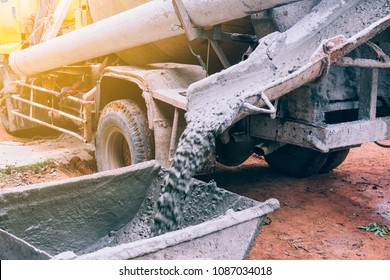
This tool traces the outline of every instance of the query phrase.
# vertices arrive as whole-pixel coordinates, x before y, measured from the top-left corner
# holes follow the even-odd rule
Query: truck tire
[[[265,156],[264,157],[269,166],[275,170],[292,177],[301,178],[310,176],[319,172],[326,162],[328,158],[328,154],[319,152],[311,149],[297,146],[289,144],[287,144],[279,149]]]
[[[217,140],[216,150],[217,156],[217,162],[223,165],[230,167],[237,166],[241,164],[247,160],[253,153],[253,149],[254,145],[253,141],[241,142],[237,143],[233,140],[227,144],[222,144],[220,140]]]
[[[347,157],[350,150],[351,149],[346,149],[342,150],[331,152],[328,153],[328,157],[324,165],[320,168],[319,173],[327,173],[331,171],[343,163]]]
[[[154,143],[152,133],[148,126],[147,118],[145,112],[135,103],[130,100],[117,100],[106,105],[100,117],[95,139],[96,149],[95,154],[97,163],[98,171],[104,171],[124,167],[133,164],[151,160],[154,155]]]

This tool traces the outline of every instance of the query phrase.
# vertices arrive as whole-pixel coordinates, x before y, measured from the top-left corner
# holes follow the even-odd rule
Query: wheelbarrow
[[[279,202],[275,199],[259,202],[219,188],[213,182],[207,183],[195,179],[183,215],[184,219],[180,229],[157,236],[150,235],[165,169],[151,161],[120,169],[54,182],[4,189],[0,191],[0,259],[106,259],[245,259],[254,243],[267,214],[279,208]]]

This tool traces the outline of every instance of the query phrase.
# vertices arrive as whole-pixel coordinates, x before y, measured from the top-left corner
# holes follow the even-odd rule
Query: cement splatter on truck
[[[221,72],[204,79],[190,86],[188,93],[189,103],[186,115],[187,126],[179,142],[173,164],[168,173],[158,205],[160,211],[156,217],[155,234],[176,229],[180,224],[182,210],[191,182],[191,178],[201,169],[207,158],[215,148],[215,138],[238,121],[246,116],[254,113],[267,112],[267,109],[259,108],[267,101],[266,105],[270,106],[268,97],[275,99],[270,92],[275,85],[286,83],[296,77],[299,81],[290,85],[289,91],[309,83],[324,79],[328,72],[331,63],[351,50],[346,44],[355,43],[354,48],[358,46],[360,37],[374,36],[375,34],[368,35],[363,32],[364,28],[373,29],[370,25],[383,18],[389,18],[389,1],[384,1],[383,5],[371,5],[370,1],[322,1],[313,11],[285,32],[272,34],[262,39],[254,52],[250,54],[248,59]],[[345,11],[356,9],[354,15],[359,24],[353,24]],[[283,95],[283,89],[279,89],[276,95]],[[254,98],[251,105],[247,103],[249,98]],[[314,70],[316,63],[320,63],[320,67]],[[344,36],[341,40],[336,36]],[[337,38],[332,41],[328,38]],[[260,104],[260,107],[253,106]]]

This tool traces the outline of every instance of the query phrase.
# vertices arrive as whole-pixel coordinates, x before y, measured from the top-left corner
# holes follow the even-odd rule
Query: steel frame
[[[83,99],[72,96],[64,95],[59,92],[37,86],[32,83],[30,84],[19,81],[15,82],[22,88],[26,88],[30,89],[29,99],[21,97],[20,94],[15,94],[11,95],[11,99],[21,102],[29,106],[29,115],[25,114],[16,109],[11,110],[11,113],[19,117],[30,121],[71,135],[85,142],[90,142],[92,139],[92,109],[95,105],[95,102],[90,100],[96,89],[96,87],[90,91],[85,93]],[[79,116],[73,115],[54,108],[53,105],[51,107],[35,102],[34,97],[37,92],[43,92],[52,95],[52,98],[58,98],[60,97],[77,103],[80,105]],[[61,127],[55,124],[51,114],[50,122],[44,121],[38,118],[34,112],[34,108],[39,108],[59,115],[69,120],[79,123],[82,128],[83,134],[81,135],[70,130]]]

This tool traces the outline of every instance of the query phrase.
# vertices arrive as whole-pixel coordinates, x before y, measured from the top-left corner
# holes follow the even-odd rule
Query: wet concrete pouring
[[[261,202],[272,197],[280,200],[281,208],[269,216],[268,224],[264,225],[249,255],[249,259],[369,259],[377,260],[390,258],[390,236],[380,237],[357,227],[377,222],[390,226],[390,150],[381,148],[372,143],[352,150],[346,161],[332,172],[303,179],[296,179],[284,176],[270,169],[262,158],[253,156],[239,167],[231,168],[219,166],[214,174],[198,177],[206,182],[214,179],[220,187]],[[74,177],[95,172],[93,162],[80,159],[75,155],[68,164],[54,162],[38,171],[16,171],[0,184],[1,188],[58,180],[69,177]],[[15,138],[0,131],[0,142],[11,141],[16,143],[31,142],[31,138]],[[55,137],[45,138],[39,140],[49,144],[59,138]],[[70,138],[61,138],[65,141]]]
[[[335,1],[323,1],[314,10],[290,29],[283,33],[274,33],[259,40],[259,44],[248,59],[223,71],[208,77],[191,85],[186,92],[188,101],[186,116],[187,126],[179,142],[177,151],[163,187],[163,192],[158,202],[158,212],[153,233],[158,234],[177,229],[180,225],[181,214],[192,178],[202,167],[215,145],[215,138],[226,130],[236,121],[241,119],[250,114],[247,110],[260,102],[249,103],[249,107],[246,99],[254,98],[266,100],[260,93],[265,94],[266,90],[272,87],[273,83],[280,83],[286,79],[292,79],[292,73],[300,69],[307,69],[311,64],[306,61],[313,60],[313,56],[318,56],[316,49],[324,39],[333,37],[348,32],[347,38],[363,30],[365,25],[378,20],[387,14],[387,9],[376,11],[372,20],[367,16],[375,6],[362,3],[354,15],[362,19],[363,26],[356,26],[349,22],[341,13],[347,10],[345,2],[339,3]],[[305,80],[305,72],[301,72],[301,86],[312,81],[315,77]],[[311,57],[305,55],[306,53],[315,54]],[[320,53],[326,48],[322,46]],[[314,25],[310,28],[308,22]],[[268,39],[272,42],[270,46]]]

